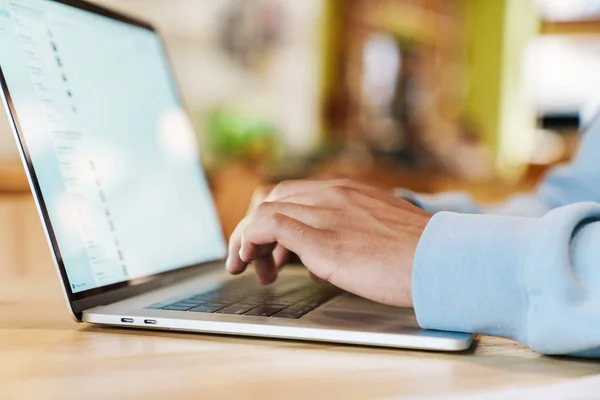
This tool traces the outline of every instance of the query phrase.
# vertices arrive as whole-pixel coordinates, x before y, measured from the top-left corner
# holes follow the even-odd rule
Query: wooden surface
[[[94,327],[73,322],[67,315],[56,280],[49,275],[47,279],[22,279],[0,283],[0,399],[68,398],[134,398],[179,399],[185,398],[304,399],[339,399],[386,398],[393,396],[464,394],[518,387],[527,388],[565,381],[578,377],[600,374],[600,364],[540,356],[517,344],[503,339],[483,338],[473,351],[458,355],[283,341],[220,337],[216,336],[151,332]]]

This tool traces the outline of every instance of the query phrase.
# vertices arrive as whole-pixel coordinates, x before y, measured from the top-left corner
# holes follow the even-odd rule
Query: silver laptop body
[[[153,27],[145,22],[78,0],[0,0],[0,77],[4,101],[72,316],[79,322],[133,328],[292,339],[459,352],[472,344],[471,334],[420,330],[413,311],[380,305],[336,290],[330,286],[311,283],[303,266],[286,267],[277,283],[266,288],[249,281],[253,275],[233,278],[224,271],[225,242],[200,161],[194,134],[179,99],[161,40]]]

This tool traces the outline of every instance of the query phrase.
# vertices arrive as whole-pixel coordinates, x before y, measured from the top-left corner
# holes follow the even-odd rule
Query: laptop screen
[[[50,0],[0,0],[0,64],[22,143],[27,149],[54,237],[73,294],[218,259],[225,255],[225,243],[206,179],[201,168],[194,134],[177,94],[160,39],[153,31]]]

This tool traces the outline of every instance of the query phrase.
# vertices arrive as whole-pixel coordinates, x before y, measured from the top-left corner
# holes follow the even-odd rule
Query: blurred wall
[[[498,146],[499,163],[500,171],[508,178],[518,177],[525,169],[529,163],[535,150],[536,128],[534,101],[532,95],[527,89],[524,60],[528,44],[539,33],[539,21],[537,13],[531,1],[515,0],[506,0],[506,22],[503,28],[503,62],[502,89]]]
[[[529,93],[527,93],[523,71],[523,60],[527,43],[538,34],[539,21],[530,1],[516,0],[499,0],[495,1],[475,0],[465,0],[465,8],[467,24],[467,39],[469,85],[466,108],[470,121],[476,125],[482,133],[487,145],[494,151],[498,172],[504,178],[518,178],[530,160],[533,147],[535,143],[535,110]]]

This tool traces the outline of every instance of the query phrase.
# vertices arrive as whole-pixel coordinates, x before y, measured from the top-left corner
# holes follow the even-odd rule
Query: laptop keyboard
[[[194,294],[175,300],[153,305],[148,308],[172,311],[179,311],[236,315],[241,315],[293,319],[298,319],[341,293],[342,291],[330,285],[320,285],[306,279],[293,276],[281,276],[275,284],[268,286],[263,286],[258,284],[255,277],[249,276],[229,281],[216,289],[201,293]]]

